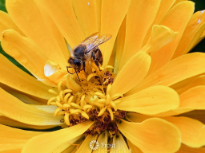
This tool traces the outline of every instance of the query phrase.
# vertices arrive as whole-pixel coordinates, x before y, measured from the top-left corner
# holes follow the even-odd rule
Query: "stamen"
[[[89,119],[89,117],[87,113],[83,111],[82,110],[81,115],[87,119]]]
[[[69,118],[70,114],[68,113],[66,113],[64,117],[65,124],[66,123],[69,127],[70,123],[70,119]]]
[[[60,107],[56,108],[56,110],[54,112],[54,116],[58,116],[57,115],[61,110],[61,108]]]
[[[70,105],[75,108],[80,109],[82,108],[77,104],[75,103],[71,103]]]
[[[88,75],[87,80],[88,81],[93,77],[98,75],[96,73],[92,73]]]
[[[111,119],[113,122],[114,117],[113,113],[111,109],[112,108],[108,108],[108,110],[110,114]]]
[[[108,108],[105,107],[101,109],[98,115],[99,116],[103,115],[103,114],[106,110]]]
[[[49,89],[48,92],[54,94],[54,95],[58,95],[58,93],[52,89]]]
[[[54,105],[58,106],[54,112],[54,116],[60,115],[64,116],[64,123],[68,126],[73,126],[79,123],[81,123],[87,120],[90,120],[95,122],[91,128],[84,133],[87,134],[99,134],[103,131],[109,130],[110,135],[113,135],[119,132],[116,124],[119,120],[125,116],[125,113],[117,109],[117,104],[121,102],[122,94],[117,94],[111,97],[111,90],[112,84],[114,80],[115,75],[111,71],[106,69],[111,69],[114,67],[108,65],[103,68],[100,64],[98,68],[93,61],[86,62],[86,74],[82,71],[78,73],[80,81],[78,80],[76,75],[71,75],[69,74],[60,81],[57,86],[57,92],[53,88],[48,91],[55,95],[48,100],[48,105]]]
[[[53,101],[57,99],[56,97],[52,97],[52,99],[51,97],[47,103],[47,105],[50,105]]]

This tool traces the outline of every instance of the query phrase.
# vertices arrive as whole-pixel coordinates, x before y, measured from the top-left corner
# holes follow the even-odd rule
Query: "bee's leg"
[[[70,74],[75,74],[70,72],[69,72],[68,68],[73,68],[69,66],[66,66],[68,74],[69,73]]]
[[[85,61],[83,61],[83,69],[86,75],[85,66]]]
[[[77,74],[77,75],[79,82],[81,82],[77,72],[76,69],[74,69],[76,74]]]
[[[99,70],[100,72],[99,64],[95,57],[95,53],[93,52],[92,51],[92,55],[91,55],[93,59]]]

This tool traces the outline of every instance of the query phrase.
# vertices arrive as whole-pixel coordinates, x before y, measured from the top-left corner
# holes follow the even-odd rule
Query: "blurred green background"
[[[193,0],[191,1],[195,2],[195,11],[204,10],[205,10],[205,0]],[[205,39],[201,41],[198,45],[193,48],[190,52],[205,52]],[[30,74],[26,69],[17,62],[11,57],[4,52],[0,46],[0,53],[4,55],[12,62],[26,72]],[[6,11],[5,4],[5,0],[0,0],[0,10],[7,12]]]

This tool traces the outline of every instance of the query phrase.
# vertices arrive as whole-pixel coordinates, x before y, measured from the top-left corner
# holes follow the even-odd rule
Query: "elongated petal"
[[[181,146],[179,150],[180,151],[175,152],[178,153],[201,153],[205,152],[205,148],[204,147],[202,148],[195,148],[189,147],[185,145],[181,145]]]
[[[122,1],[116,0],[111,0],[113,1],[107,0],[102,0],[101,13],[101,27],[100,34],[107,34],[112,35],[112,38],[107,42],[100,46],[101,49],[103,54],[104,59],[103,64],[104,66],[108,64],[114,45],[117,34],[120,27],[127,12],[130,5],[130,0],[120,0]]]
[[[170,28],[160,25],[154,25],[152,29],[152,32],[150,37],[147,43],[141,50],[142,51],[147,52],[149,55],[149,53],[157,51],[162,47],[172,41],[176,38],[178,33],[177,32],[173,32]]]
[[[69,141],[62,144],[53,150],[52,153],[61,153],[65,152],[65,150],[71,146],[77,146],[77,144],[81,141],[83,141],[83,135],[80,136],[75,138]],[[66,152],[68,153],[68,151]]]
[[[187,145],[191,147],[197,148],[201,147],[205,145],[205,125],[202,123],[196,120],[190,118],[184,117],[169,117],[164,119],[175,125],[180,131],[182,139],[182,142]]]
[[[57,126],[58,125],[49,125],[45,126],[39,125],[40,126],[36,125],[32,125],[26,124],[16,121],[4,116],[0,116],[0,124],[7,125],[7,126],[19,128],[24,129],[35,129],[39,130],[46,129],[50,129]]]
[[[79,25],[74,12],[72,4],[72,0],[68,0],[64,1],[60,0],[48,0],[50,1],[44,0],[42,0],[37,3],[41,3],[42,6],[45,6],[45,10],[46,8],[47,10],[56,24],[60,31],[67,41],[68,43],[71,47],[72,48],[82,42],[85,37]]]
[[[132,112],[127,112],[126,119],[131,122],[135,122],[139,123],[145,121],[145,120],[150,118],[153,116],[149,116],[138,113]]]
[[[173,5],[176,0],[168,0],[170,1],[165,0],[161,0],[160,5],[155,18],[147,33],[145,38],[143,44],[147,44],[146,43],[149,38],[150,34],[152,30],[152,26],[154,25],[158,25],[161,20],[166,14]]]
[[[1,66],[0,69],[0,82],[10,87],[20,91],[28,94],[34,96],[44,99],[48,99],[53,96],[48,91],[50,87],[38,81],[33,77],[21,70],[16,66],[13,64],[2,55],[0,55]]]
[[[119,94],[123,94],[130,90],[142,81],[146,75],[149,69],[151,62],[150,56],[145,53],[141,52],[139,53],[138,53],[129,60],[120,72],[114,82],[111,88],[111,93],[112,95]]]
[[[47,27],[45,21],[34,0],[28,0],[30,1],[24,0],[8,0],[10,1],[6,1],[6,6],[8,11],[12,18],[20,29],[39,46],[48,58],[53,61],[57,63],[63,68],[67,65],[66,60],[57,42],[52,34]]]
[[[197,41],[199,39],[203,32],[205,27],[204,24],[205,17],[205,13],[201,11],[199,11],[194,14],[194,16],[193,14],[186,28],[179,44],[177,48],[173,57],[174,58],[175,58],[184,54],[188,52],[191,46],[193,46]]]
[[[46,6],[42,5],[41,1],[37,0],[35,0],[36,4],[37,4],[40,11],[43,17],[48,28],[54,37],[60,47],[62,52],[63,52],[65,58],[68,59],[70,57],[70,53],[67,46],[65,39],[61,33],[56,25],[56,24],[49,13],[46,8]]]
[[[191,77],[205,72],[204,65],[205,58],[205,54],[201,53],[194,53],[192,54],[188,54],[177,58],[171,61],[166,65],[157,71],[147,77],[136,87],[131,91],[128,93],[130,94],[134,93],[147,87],[155,85],[161,85],[170,86],[176,83]]]
[[[22,65],[31,72],[34,76],[40,80],[45,80],[45,82],[53,84],[45,77],[44,73],[43,68],[47,60],[45,56],[42,53],[38,46],[36,46],[34,42],[29,39],[25,37],[23,37],[18,33],[12,29],[4,31],[2,40],[1,42],[2,46],[6,53],[13,57],[15,59]]]
[[[35,125],[58,125],[62,124],[60,121],[61,117],[55,117],[54,118],[53,113],[48,113],[44,111],[39,110],[35,108],[34,107],[24,103],[19,100],[6,92],[2,89],[0,89],[0,113],[3,115],[15,120],[26,124]]]
[[[83,134],[93,123],[93,122],[86,121],[86,122],[80,124],[67,128],[57,131],[46,134],[41,135],[33,138],[28,141],[23,148],[22,153],[37,153],[35,152],[42,153],[49,153],[51,152],[61,144],[73,139],[74,138],[79,136]]]
[[[106,145],[108,144],[108,131],[103,132],[105,133],[100,134],[97,140],[97,141],[100,145],[100,148],[99,146],[97,150],[93,150],[93,153],[107,153],[107,151],[108,149]]]
[[[160,1],[162,0],[151,0],[147,1],[141,0],[132,0],[129,10],[127,14],[126,21],[126,35],[124,48],[123,55],[123,60],[121,63],[121,67],[134,55],[139,51],[143,44],[143,41],[145,37],[147,32],[154,20],[160,5]]]
[[[76,153],[80,153],[84,152],[87,153],[91,153],[92,151],[92,147],[95,148],[95,144],[97,137],[97,135],[91,136],[93,135],[88,135],[79,148],[76,152]],[[92,144],[93,141],[95,143]],[[96,148],[98,148],[97,145]],[[90,145],[91,144],[91,147]]]
[[[145,121],[141,123],[135,123],[129,122],[122,120],[122,122],[117,124],[119,129],[128,140],[139,148],[142,152],[151,153],[157,153],[161,152],[170,153],[176,152],[180,147],[181,142],[181,138],[179,130],[173,125],[170,123],[164,120],[156,118],[152,118],[154,119],[148,119]]]
[[[194,87],[199,86],[204,86],[205,84],[205,75],[200,75],[202,76],[197,76],[189,79],[185,79],[187,80],[187,83],[186,81],[184,85],[182,81],[181,84],[179,81],[178,85],[181,86],[181,89],[177,91],[180,95],[181,94],[185,92]],[[174,88],[176,91],[175,87]]]
[[[116,39],[116,53],[115,58],[114,69],[114,73],[117,74],[119,72],[120,68],[120,64],[122,59],[123,59],[122,55],[124,47],[125,36],[126,30],[126,16],[125,19],[123,21],[118,33],[118,35]]]
[[[31,138],[38,135],[43,134],[43,132],[36,132],[26,131],[9,127],[8,126],[0,125],[0,138],[1,136],[0,143],[0,151],[2,151],[6,150],[22,148],[27,141]]]
[[[135,94],[128,96],[126,96],[122,98],[120,103],[118,105],[117,103],[117,108],[121,110],[138,112],[139,113],[146,114],[150,115],[159,113],[174,109],[178,107],[180,102],[179,99],[178,94],[172,89],[168,87],[162,86],[154,86],[141,91]]]
[[[112,145],[110,153],[129,153],[128,147],[121,134],[120,134],[116,136],[114,136]]]
[[[130,149],[131,153],[133,152],[134,153],[142,153],[141,150],[134,145],[128,140],[127,141],[128,145]]]
[[[6,30],[9,29],[13,29],[17,31],[22,35],[23,35],[23,34],[13,21],[10,16],[6,13],[2,11],[0,11],[0,19],[1,17],[0,24],[0,33],[1,33]],[[0,37],[0,39],[1,41],[2,37]]]
[[[21,153],[21,150],[23,149],[8,149],[10,150],[1,151],[0,153]]]
[[[82,31],[84,34],[86,38],[92,34],[97,33],[100,26],[99,24],[98,26],[97,16],[97,12],[98,6],[97,8],[96,0],[88,0],[90,1],[84,0],[72,0],[72,4],[75,10],[75,12],[77,19]]]
[[[196,86],[198,87],[194,87],[185,92],[180,95],[180,104],[179,108],[188,108],[199,109],[203,109],[204,111],[205,107],[205,96],[204,92],[205,90],[205,86]]]
[[[151,67],[150,73],[154,72],[155,71],[163,66],[168,63],[171,59],[178,45],[184,31],[194,11],[194,3],[189,1],[188,2],[184,2],[180,3],[171,9],[167,14],[162,20],[159,25],[163,25],[168,27],[174,31],[178,32],[178,34],[175,40],[161,48],[158,52],[155,52],[151,54],[153,61]],[[167,52],[166,53],[166,54],[163,53]]]

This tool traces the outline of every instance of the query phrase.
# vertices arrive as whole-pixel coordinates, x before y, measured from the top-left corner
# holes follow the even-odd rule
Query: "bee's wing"
[[[98,37],[98,33],[99,32],[95,33],[88,37],[84,40],[81,42],[84,44],[90,44],[95,41],[95,39],[99,38]]]
[[[110,35],[102,35],[94,39],[92,43],[90,43],[86,44],[87,48],[86,52],[84,53],[89,53],[91,50],[105,42],[109,40],[112,36]],[[84,45],[84,42],[83,43]]]

